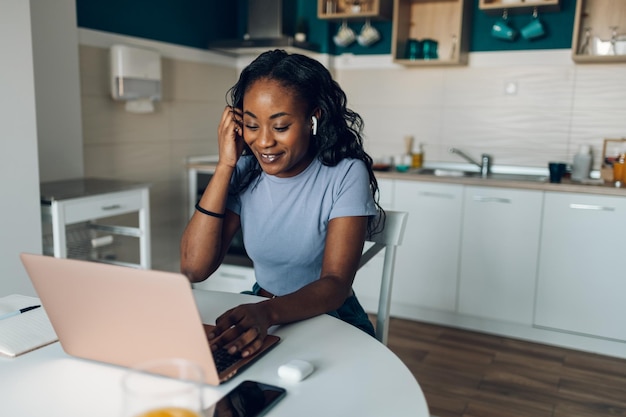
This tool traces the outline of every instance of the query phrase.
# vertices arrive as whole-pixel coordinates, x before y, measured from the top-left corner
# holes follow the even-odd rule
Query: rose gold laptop
[[[208,384],[217,385],[232,377],[281,340],[272,334],[268,336],[262,349],[256,354],[246,358],[239,357],[235,363],[223,365],[218,359],[219,355],[211,350],[206,335],[212,326],[202,323],[189,282],[182,274],[150,270],[31,254],[21,254],[21,259],[56,332],[63,349],[68,354],[76,357],[128,367],[150,360],[171,357],[184,358],[203,366]],[[228,360],[233,357],[226,352]]]

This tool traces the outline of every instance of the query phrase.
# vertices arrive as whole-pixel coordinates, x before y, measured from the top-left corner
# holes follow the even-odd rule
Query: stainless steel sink
[[[431,175],[441,177],[481,178],[481,174],[480,172],[451,169],[423,168],[411,172],[420,175]],[[547,181],[547,175],[525,174],[501,173],[491,173],[484,179],[487,180],[492,179],[496,180],[517,181],[542,182]]]

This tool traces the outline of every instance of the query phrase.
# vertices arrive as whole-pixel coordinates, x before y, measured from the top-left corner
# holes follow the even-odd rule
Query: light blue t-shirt
[[[261,287],[276,295],[289,294],[320,278],[328,222],[335,217],[377,215],[377,210],[370,189],[368,172],[364,163],[356,159],[344,159],[337,166],[331,167],[324,165],[316,159],[301,173],[291,178],[281,178],[261,173],[241,194],[229,196],[227,208],[240,215],[245,247],[254,264],[256,279]],[[237,171],[245,170],[251,160],[251,156],[241,158],[237,165]]]

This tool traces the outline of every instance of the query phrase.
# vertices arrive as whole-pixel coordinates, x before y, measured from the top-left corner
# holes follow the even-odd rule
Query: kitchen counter
[[[528,180],[530,181],[474,177],[448,176],[441,176],[425,174],[420,174],[413,172],[400,172],[393,170],[387,171],[375,171],[375,174],[378,179],[392,179],[459,184],[533,190],[564,192],[582,193],[626,197],[626,187],[620,188],[615,187],[612,183],[606,183],[598,185],[592,185],[573,182],[569,179],[565,179],[560,183],[551,183],[546,181]],[[215,168],[217,162],[202,160],[199,157],[198,160],[190,160],[187,166],[188,169],[198,172],[212,172]]]
[[[79,178],[75,179],[46,182],[40,184],[41,203],[50,205],[52,201],[64,200],[87,197],[110,193],[114,193],[137,189],[142,189],[150,186],[146,183],[139,183],[121,180],[90,178]]]
[[[510,180],[489,178],[473,177],[441,176],[408,172],[388,171],[375,171],[375,174],[378,179],[391,179],[458,184],[508,188],[547,191],[568,192],[595,194],[626,197],[626,188],[618,188],[610,183],[606,183],[599,185],[590,185],[573,182],[569,179],[565,179],[560,183],[551,183],[547,181],[543,181],[531,180],[527,181],[521,180]]]
[[[109,179],[89,178],[73,179],[40,183],[40,192],[42,223],[50,227],[52,235],[44,234],[44,253],[60,258],[68,257],[92,260],[148,269],[151,263],[149,184]],[[113,235],[137,238],[139,246],[139,263],[103,256],[98,251],[98,243],[93,243],[103,236],[109,244],[113,241]],[[116,216],[137,213],[137,226],[120,225]],[[68,232],[68,226],[81,224],[85,223],[84,227],[74,228]],[[47,245],[48,240],[52,245]]]

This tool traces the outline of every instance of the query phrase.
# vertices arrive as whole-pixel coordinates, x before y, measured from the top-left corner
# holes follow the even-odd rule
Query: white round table
[[[408,369],[393,352],[375,339],[350,325],[327,315],[323,315],[302,322],[276,327],[271,331],[282,338],[280,344],[234,378],[218,387],[205,386],[205,401],[207,405],[214,403],[243,380],[254,380],[287,388],[287,395],[267,414],[272,417],[287,416],[360,416],[395,416],[429,417],[428,407],[418,383]],[[124,368],[73,358],[64,353],[58,342],[15,358],[0,358],[0,415],[14,417],[44,415],[51,417],[111,417],[120,415],[122,394],[120,381]],[[216,317],[232,306],[246,302],[254,302],[258,297],[236,294],[194,290],[194,295],[201,315],[206,323],[213,323]],[[278,366],[292,359],[301,359],[313,364],[316,370],[304,381],[292,383],[282,380],[277,373]]]

